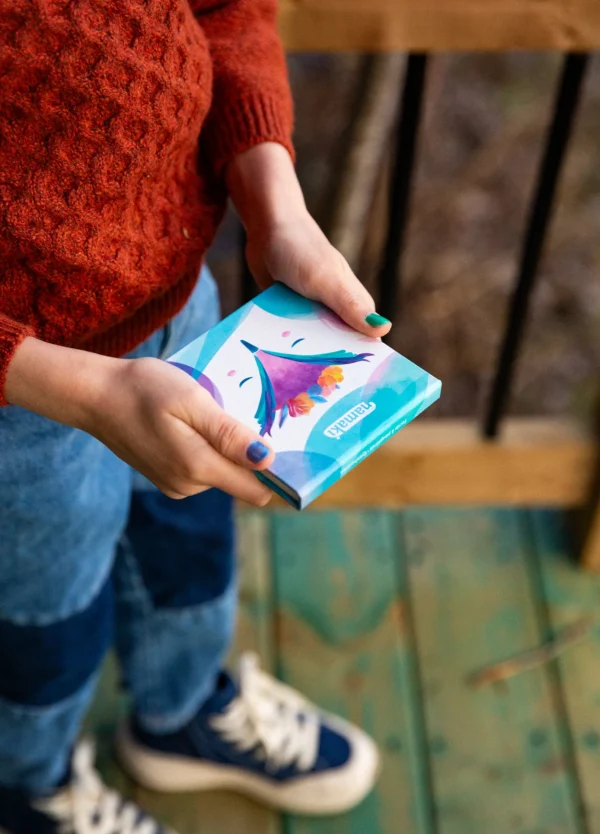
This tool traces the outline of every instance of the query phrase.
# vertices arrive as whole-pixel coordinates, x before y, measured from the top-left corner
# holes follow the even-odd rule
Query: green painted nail
[[[371,313],[365,318],[365,322],[370,326],[374,328],[380,327],[391,323],[387,318],[382,316],[377,313]]]

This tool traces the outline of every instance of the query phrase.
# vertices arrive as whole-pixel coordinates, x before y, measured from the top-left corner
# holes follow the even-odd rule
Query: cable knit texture
[[[127,353],[179,311],[193,289],[202,259],[224,214],[226,195],[220,174],[231,157],[263,141],[276,141],[291,149],[292,111],[283,53],[275,31],[276,0],[0,0],[0,405],[8,364],[19,343],[29,334],[54,343],[115,355]]]

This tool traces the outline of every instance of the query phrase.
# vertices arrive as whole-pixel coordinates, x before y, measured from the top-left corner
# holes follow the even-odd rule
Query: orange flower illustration
[[[293,398],[288,400],[287,404],[289,411],[289,415],[292,417],[309,414],[312,409],[315,405],[315,402],[311,399],[307,393],[303,392]]]
[[[335,387],[335,385],[341,383],[344,379],[342,368],[339,366],[329,366],[323,370],[318,379],[318,384],[324,388]]]

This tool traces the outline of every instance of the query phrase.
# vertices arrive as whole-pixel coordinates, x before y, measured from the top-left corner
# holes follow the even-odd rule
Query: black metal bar
[[[493,438],[497,436],[501,419],[508,401],[517,356],[524,332],[530,300],[553,206],[556,187],[572,130],[583,81],[589,58],[587,53],[568,53],[565,59],[556,97],[553,116],[530,210],[515,287],[510,304],[508,319],[483,428],[485,438]]]
[[[242,304],[246,303],[254,298],[257,292],[257,286],[248,265],[245,252],[246,246],[246,236],[245,229],[240,224],[240,263],[241,285],[241,296]]]
[[[387,236],[379,276],[379,296],[378,311],[392,321],[395,316],[398,301],[400,276],[400,259],[409,212],[414,168],[415,151],[421,117],[427,65],[427,55],[419,53],[411,53],[408,58],[404,83],[401,98],[401,107],[396,137],[394,165],[390,186]]]

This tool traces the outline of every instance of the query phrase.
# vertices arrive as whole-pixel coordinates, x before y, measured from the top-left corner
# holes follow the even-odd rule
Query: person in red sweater
[[[231,196],[247,231],[249,264],[261,288],[276,280],[330,307],[355,328],[374,337],[386,334],[390,323],[376,314],[372,299],[308,214],[293,166],[292,107],[283,52],[276,34],[276,0],[0,0],[0,817],[0,829],[12,834],[113,832],[117,834],[156,834],[162,827],[104,786],[95,772],[89,747],[75,742],[107,648],[114,640],[132,710],[119,735],[120,760],[136,779],[156,790],[236,789],[287,811],[330,814],[351,808],[372,789],[378,767],[376,746],[361,730],[321,712],[244,658],[236,677],[221,669],[231,636],[235,605],[231,495],[263,507],[271,495],[252,473],[268,466],[274,453],[257,434],[228,417],[191,377],[161,360],[216,322],[218,306],[214,282],[202,264]]]

